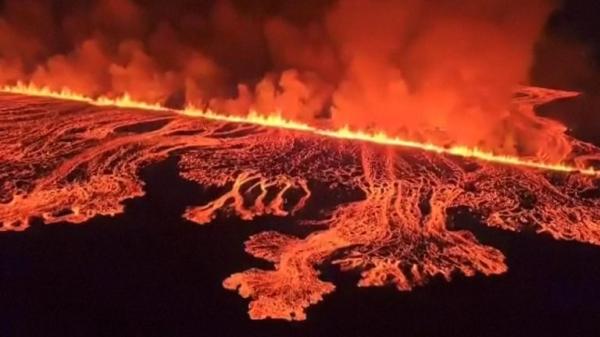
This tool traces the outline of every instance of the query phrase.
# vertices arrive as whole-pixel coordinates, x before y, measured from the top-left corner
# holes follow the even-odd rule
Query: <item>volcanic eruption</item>
[[[258,221],[268,214],[315,229],[303,238],[272,231],[251,236],[244,247],[249,254],[273,264],[273,270],[251,269],[227,277],[222,286],[250,299],[249,317],[305,320],[305,309],[336,289],[334,284],[321,279],[319,269],[325,264],[360,272],[359,287],[391,285],[406,292],[440,275],[449,280],[455,273],[492,275],[507,272],[503,252],[480,243],[470,231],[451,228],[456,213],[469,212],[487,225],[507,230],[544,232],[556,238],[600,245],[599,173],[593,166],[600,153],[596,147],[568,136],[562,123],[535,115],[535,106],[578,95],[573,92],[525,86],[534,44],[552,8],[546,1],[532,0],[509,6],[502,1],[464,1],[458,11],[455,2],[341,0],[302,6],[220,1],[199,5],[175,5],[167,11],[151,3],[145,6],[131,0],[101,0],[64,6],[51,1],[6,1],[0,27],[1,79],[4,84],[0,98],[0,230],[25,230],[35,217],[47,224],[61,222],[82,223],[98,215],[113,215],[123,212],[123,200],[144,196],[144,184],[138,176],[140,168],[176,155],[181,176],[194,183],[219,190],[219,196],[208,203],[189,207],[181,217],[206,226],[219,216]]]

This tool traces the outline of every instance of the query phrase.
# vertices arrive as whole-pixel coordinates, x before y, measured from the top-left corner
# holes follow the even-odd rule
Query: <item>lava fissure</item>
[[[504,165],[467,156],[446,156],[447,151],[421,151],[361,142],[341,141],[333,134],[326,137],[307,126],[278,128],[279,120],[260,117],[252,127],[252,117],[235,117],[191,118],[160,109],[151,113],[145,110],[88,105],[94,101],[82,99],[78,102],[19,95],[0,95],[0,149],[3,162],[0,166],[0,230],[25,230],[33,217],[40,217],[47,224],[63,221],[81,223],[97,215],[112,215],[123,212],[123,200],[144,195],[143,184],[138,175],[140,168],[176,152],[181,176],[204,187],[217,188],[220,194],[205,204],[189,207],[181,216],[199,224],[208,224],[219,214],[261,221],[261,215],[279,216],[282,221],[304,222],[310,215],[300,211],[317,208],[328,213],[307,237],[300,237],[269,231],[251,236],[244,246],[248,253],[273,264],[273,269],[265,270],[254,268],[234,274],[224,280],[223,286],[249,299],[249,316],[254,319],[273,318],[291,320],[305,320],[307,309],[336,289],[334,283],[321,279],[319,269],[329,264],[360,272],[359,287],[391,285],[404,292],[425,284],[438,275],[450,280],[454,274],[475,275],[498,275],[508,270],[504,255],[500,250],[480,243],[470,231],[447,229],[452,210],[466,208],[479,215],[483,224],[511,231],[535,230],[562,240],[573,240],[600,245],[600,198],[580,197],[598,189],[596,175],[558,173],[529,169],[519,158],[515,165]],[[312,185],[327,186],[327,207],[316,204],[323,196],[310,189]],[[578,143],[587,158],[598,158],[598,148]],[[518,100],[537,105],[539,90],[533,90]],[[357,198],[342,203],[349,190]]]
[[[96,98],[89,97],[66,88],[57,92],[46,87],[39,87],[31,83],[27,84],[19,83],[13,86],[5,86],[0,89],[2,92],[70,100],[98,106],[112,106],[122,108],[131,108],[155,111],[170,111],[188,116],[199,117],[219,121],[234,123],[253,124],[261,126],[307,132],[327,137],[367,142],[390,146],[412,148],[437,153],[476,159],[506,165],[513,165],[545,170],[564,172],[576,172],[587,175],[600,175],[594,167],[580,167],[557,163],[549,163],[537,160],[523,159],[513,156],[495,154],[481,149],[462,146],[441,146],[430,143],[408,140],[390,136],[383,132],[372,132],[356,131],[346,127],[336,130],[321,129],[307,124],[286,119],[278,113],[264,115],[252,110],[247,116],[239,116],[222,114],[209,110],[201,110],[190,105],[183,110],[170,109],[157,103],[150,103],[134,100],[128,94],[115,98],[111,98],[103,96]],[[538,88],[523,88],[525,97],[521,97],[516,101],[521,105],[531,106],[546,102],[553,99],[577,96],[577,93],[562,91],[554,91]]]

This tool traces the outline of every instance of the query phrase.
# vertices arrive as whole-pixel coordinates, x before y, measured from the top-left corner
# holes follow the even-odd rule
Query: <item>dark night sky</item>
[[[538,44],[537,65],[533,70],[534,79],[538,80],[540,85],[562,87],[595,92],[600,88],[599,72],[600,60],[600,23],[598,19],[600,12],[600,2],[593,0],[565,0],[559,10],[555,12],[548,22],[545,35]],[[547,69],[553,69],[552,74]]]
[[[597,15],[600,13],[600,2],[593,0],[569,0],[564,2],[562,8],[550,19],[548,32],[552,33],[577,36],[576,37],[597,47],[600,45],[600,22]]]

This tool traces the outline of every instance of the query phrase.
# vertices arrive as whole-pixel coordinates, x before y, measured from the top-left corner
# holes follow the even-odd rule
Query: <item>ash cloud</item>
[[[444,144],[458,143],[512,153],[561,157],[569,150],[560,148],[555,154],[545,151],[565,130],[555,125],[541,129],[542,122],[529,111],[518,111],[509,107],[514,87],[527,82],[535,44],[553,7],[547,0],[526,0],[509,4],[503,0],[428,1],[412,0],[265,1],[251,0],[177,1],[96,0],[91,1],[5,0],[0,21],[0,81],[7,83],[23,80],[58,89],[66,87],[91,95],[119,95],[126,92],[141,100],[203,106],[226,112],[243,114],[252,109],[267,113],[277,111],[290,118],[329,124],[334,127],[370,128],[404,136]]]

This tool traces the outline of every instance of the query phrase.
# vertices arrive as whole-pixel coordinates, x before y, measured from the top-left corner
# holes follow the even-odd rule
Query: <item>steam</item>
[[[189,103],[230,113],[243,114],[253,109],[266,113],[279,111],[286,117],[311,122],[322,118],[333,127],[348,125],[355,128],[383,130],[393,134],[444,144],[457,143],[505,152],[561,158],[570,150],[558,138],[563,139],[564,128],[509,105],[515,86],[527,82],[535,43],[552,9],[547,0],[529,0],[511,3],[501,0],[430,1],[422,0],[385,0],[291,1],[287,4],[271,1],[216,1],[199,4],[183,1],[172,1],[167,5],[162,1],[106,0],[85,1],[6,0],[0,21],[0,82],[10,84],[20,80],[59,89],[65,87],[90,95],[120,95],[126,92],[136,99],[178,105]]]

